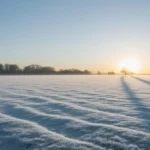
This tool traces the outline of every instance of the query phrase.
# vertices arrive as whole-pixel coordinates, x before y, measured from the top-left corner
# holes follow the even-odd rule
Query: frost
[[[138,76],[134,77],[122,76],[94,76],[89,76],[12,76],[1,76],[0,79],[0,150],[51,150],[55,149],[66,150],[103,150],[107,149],[114,150],[137,150],[150,149],[150,89],[150,76]]]

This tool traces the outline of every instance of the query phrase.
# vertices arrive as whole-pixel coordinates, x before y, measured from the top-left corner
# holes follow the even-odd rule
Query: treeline
[[[27,66],[22,69],[17,65],[15,64],[4,64],[6,65],[0,64],[0,74],[3,75],[50,75],[50,74],[54,75],[58,74],[59,76],[59,74],[64,75],[84,75],[91,74],[91,72],[87,70],[82,71],[78,69],[64,69],[66,70],[61,69],[58,71],[54,70],[56,69],[52,67],[43,67],[39,65],[31,65]]]
[[[134,75],[137,74],[131,71],[131,70],[126,67],[123,67],[121,71],[119,71],[125,75]]]

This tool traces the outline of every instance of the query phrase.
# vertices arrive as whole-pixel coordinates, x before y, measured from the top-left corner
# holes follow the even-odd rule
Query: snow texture
[[[137,76],[133,77],[129,76],[118,76],[120,75],[112,76],[73,76],[0,76],[0,150],[106,150],[150,150],[150,76]]]

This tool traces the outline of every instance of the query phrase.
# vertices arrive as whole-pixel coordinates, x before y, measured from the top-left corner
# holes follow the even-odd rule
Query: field
[[[81,150],[99,150],[103,149],[110,150],[150,150],[150,76],[138,76],[134,77],[128,76],[104,76],[102,75],[98,76],[94,75],[86,76],[66,76],[68,75],[61,76],[0,76],[0,150]]]

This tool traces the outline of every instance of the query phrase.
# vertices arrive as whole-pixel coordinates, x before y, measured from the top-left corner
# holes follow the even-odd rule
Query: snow
[[[137,76],[133,77],[129,76],[105,76],[101,75],[97,76],[95,75],[69,76],[0,76],[0,150],[54,150],[58,149],[63,150],[108,150],[150,150],[150,76]]]

